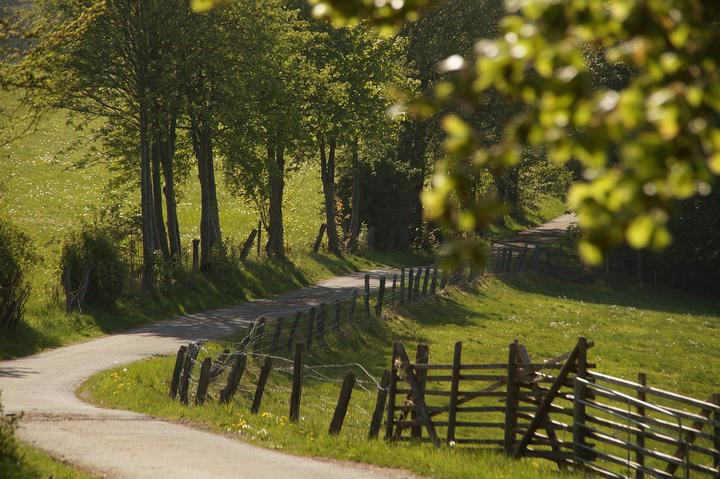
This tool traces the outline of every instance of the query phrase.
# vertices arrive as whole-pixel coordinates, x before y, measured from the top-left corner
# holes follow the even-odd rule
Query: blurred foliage
[[[471,178],[480,170],[501,171],[521,161],[523,148],[543,149],[554,162],[578,161],[584,169],[584,182],[574,185],[569,196],[570,205],[579,211],[581,225],[586,233],[579,249],[585,260],[596,265],[602,260],[604,250],[624,241],[634,248],[665,249],[672,240],[667,223],[680,201],[709,193],[720,170],[720,129],[717,125],[720,96],[717,62],[720,52],[717,23],[720,18],[720,5],[713,2],[660,0],[611,0],[604,2],[545,0],[514,0],[505,2],[509,12],[496,39],[479,39],[472,59],[453,55],[438,65],[441,70],[456,73],[436,86],[433,94],[416,103],[414,113],[427,115],[452,104],[442,123],[447,135],[443,146],[448,157],[437,165],[432,190],[423,197],[430,218],[458,232],[485,229],[503,210],[499,203],[475,197]],[[415,19],[424,3],[398,1],[390,14],[386,3],[323,1],[325,11],[351,19],[363,15],[385,28],[396,18]],[[494,144],[488,145],[482,132],[463,116],[479,107],[487,96],[496,94],[511,104],[521,105]]]

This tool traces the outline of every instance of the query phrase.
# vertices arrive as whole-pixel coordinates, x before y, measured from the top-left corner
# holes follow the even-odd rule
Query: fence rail
[[[413,362],[403,343],[394,343],[388,368],[378,380],[360,366],[378,393],[368,424],[368,439],[376,439],[384,427],[384,439],[389,442],[427,442],[437,446],[493,449],[513,458],[532,457],[552,461],[562,468],[568,467],[613,479],[720,478],[720,393],[703,400],[650,386],[644,373],[635,382],[598,372],[587,356],[594,344],[580,337],[573,349],[546,361],[533,361],[527,348],[515,340],[502,355],[507,361],[463,362],[463,342],[456,342],[452,358],[431,363],[429,346],[418,345]],[[487,270],[458,269],[453,271],[440,270],[436,265],[407,268],[392,276],[378,277],[379,286],[374,294],[370,287],[370,276],[366,274],[364,287],[294,314],[260,318],[252,323],[234,351],[223,350],[214,361],[210,357],[203,359],[197,379],[192,372],[202,345],[200,340],[179,349],[171,381],[171,395],[187,405],[190,401],[190,384],[198,384],[194,402],[198,405],[214,400],[232,402],[250,358],[263,360],[251,406],[252,413],[258,413],[274,360],[292,363],[292,387],[289,391],[289,420],[297,422],[303,402],[303,381],[319,372],[305,362],[312,349],[327,345],[327,338],[349,324],[361,325],[368,321],[381,318],[385,309],[430,298],[449,287],[467,282],[485,273],[510,274],[529,267],[538,259],[539,249],[496,243]],[[328,431],[332,435],[340,435],[354,387],[363,387],[360,379],[350,370],[344,376]],[[217,399],[208,390],[210,383],[225,381]],[[292,360],[274,355],[292,352]]]

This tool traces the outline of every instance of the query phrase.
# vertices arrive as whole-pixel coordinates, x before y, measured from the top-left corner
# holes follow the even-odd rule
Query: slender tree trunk
[[[193,121],[195,152],[198,163],[199,180],[201,189],[201,212],[200,235],[201,252],[200,265],[201,271],[206,272],[212,268],[212,257],[213,249],[221,245],[221,234],[214,173],[212,138],[209,126],[206,122]]]
[[[352,252],[357,250],[360,227],[360,170],[359,161],[358,142],[357,138],[354,138],[352,144],[352,181],[351,204],[351,216],[348,247]]]
[[[153,250],[154,234],[152,182],[152,178],[148,140],[148,116],[147,107],[141,98],[139,108],[140,120],[139,131],[140,135],[141,191],[141,213],[143,256],[142,285],[145,290],[152,291],[154,288],[154,265]],[[145,90],[140,87],[140,91]]]
[[[162,136],[156,120],[153,120],[153,135],[151,152],[152,170],[153,204],[155,250],[160,250],[165,261],[170,261],[170,253],[163,215],[162,192],[162,186],[160,162],[160,158],[162,154]]]
[[[285,164],[283,147],[268,146],[269,178],[270,195],[269,202],[269,221],[267,251],[268,256],[284,256],[284,241],[283,220],[282,205],[284,190],[284,168]]]
[[[163,143],[163,154],[161,155],[164,180],[164,190],[167,215],[167,219],[170,253],[172,260],[180,263],[182,255],[181,243],[175,191],[173,163],[175,153],[176,133],[176,117],[174,113]]]
[[[329,252],[336,255],[340,254],[336,217],[335,182],[335,172],[336,140],[334,136],[329,139],[329,154],[326,158],[326,147],[323,135],[319,135],[321,166],[321,174],[323,189],[326,214],[326,220]]]

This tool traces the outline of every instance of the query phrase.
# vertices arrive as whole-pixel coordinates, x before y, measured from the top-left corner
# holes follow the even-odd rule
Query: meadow
[[[639,288],[621,278],[585,285],[530,274],[506,278],[485,278],[481,284],[467,290],[452,290],[450,295],[395,311],[376,323],[348,328],[332,338],[326,350],[316,349],[306,361],[317,373],[305,381],[300,423],[292,424],[287,421],[291,379],[288,361],[276,360],[259,416],[250,414],[249,409],[261,361],[251,361],[235,400],[226,406],[215,401],[201,407],[183,406],[169,398],[168,392],[174,357],[152,358],[99,374],[83,384],[78,394],[104,407],[129,409],[205,428],[262,446],[296,454],[351,460],[406,469],[438,478],[540,478],[561,477],[552,463],[535,459],[508,461],[499,454],[448,448],[436,450],[427,445],[388,444],[381,440],[367,441],[368,424],[375,398],[373,380],[352,364],[359,363],[377,380],[389,364],[392,341],[400,340],[411,352],[417,342],[430,345],[430,363],[449,363],[455,341],[464,341],[463,359],[469,362],[505,362],[508,343],[516,338],[527,347],[534,361],[553,357],[571,349],[580,334],[595,342],[589,358],[604,373],[634,380],[639,370],[648,373],[648,384],[704,399],[719,387],[713,373],[720,365],[720,301],[658,288]],[[355,390],[341,436],[329,437],[327,430],[344,372],[352,368],[361,382]],[[205,354],[215,355],[229,343],[207,344]],[[342,367],[327,367],[322,365],[346,365]]]

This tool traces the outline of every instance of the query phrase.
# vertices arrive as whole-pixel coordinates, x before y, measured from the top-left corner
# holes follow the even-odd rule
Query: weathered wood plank
[[[328,431],[330,435],[338,435],[340,432],[346,415],[352,392],[356,379],[354,372],[349,371],[345,376],[343,381],[338,400]]]

